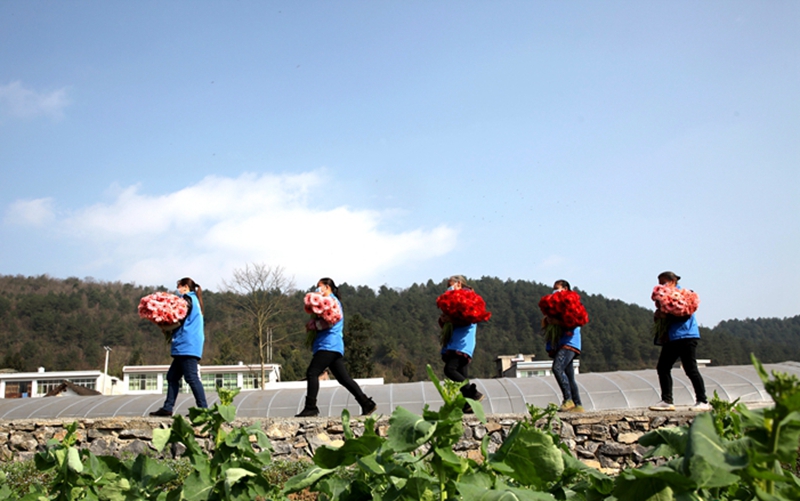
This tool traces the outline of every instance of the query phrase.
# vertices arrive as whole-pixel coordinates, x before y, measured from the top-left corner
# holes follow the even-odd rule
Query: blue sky
[[[349,284],[402,288],[455,273],[550,283],[563,277],[584,291],[651,307],[650,293],[660,271],[673,270],[702,298],[698,320],[707,327],[731,318],[786,317],[800,314],[800,300],[792,287],[800,281],[800,40],[800,3],[795,1],[621,2],[428,2],[42,2],[0,1],[0,274],[71,276],[169,286],[188,275],[212,291],[248,262],[282,266],[302,289],[324,275]]]

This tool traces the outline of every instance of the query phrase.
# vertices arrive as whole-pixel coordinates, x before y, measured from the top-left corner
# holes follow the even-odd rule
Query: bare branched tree
[[[277,341],[273,337],[274,319],[283,312],[287,306],[289,297],[294,291],[294,281],[292,277],[286,277],[284,268],[279,266],[272,267],[262,263],[252,263],[246,265],[244,269],[235,269],[231,281],[222,281],[222,287],[225,292],[231,293],[231,299],[244,314],[250,327],[249,331],[254,337],[258,349],[261,368],[261,388],[265,388],[266,381],[265,374],[265,364],[272,361],[273,344]]]

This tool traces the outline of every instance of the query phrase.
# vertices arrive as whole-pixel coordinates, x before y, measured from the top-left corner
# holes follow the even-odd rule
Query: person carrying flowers
[[[539,302],[539,306],[544,316],[542,324],[546,341],[546,349],[548,354],[553,360],[552,371],[562,392],[563,400],[559,410],[563,412],[584,412],[579,391],[574,374],[574,359],[581,355],[581,334],[580,327],[588,322],[588,315],[580,300],[579,294],[571,290],[570,283],[565,280],[557,280],[554,285],[554,293],[544,296]]]
[[[306,294],[305,305],[306,311],[314,316],[306,325],[309,336],[313,340],[311,346],[313,357],[306,372],[307,388],[304,409],[294,417],[309,417],[318,416],[317,397],[319,389],[319,378],[328,367],[338,382],[352,394],[361,407],[361,414],[365,416],[374,412],[377,408],[376,403],[364,393],[358,384],[351,378],[346,369],[344,361],[344,346],[343,333],[344,319],[342,306],[338,298],[338,288],[331,278],[323,278],[318,281],[316,292]]]
[[[658,275],[659,285],[654,288],[652,298],[656,304],[654,319],[656,330],[655,343],[663,345],[657,365],[657,370],[661,391],[661,401],[649,407],[649,409],[659,411],[674,411],[673,392],[673,381],[671,375],[671,370],[675,362],[680,359],[685,372],[692,384],[697,403],[689,409],[696,412],[710,411],[713,407],[708,403],[703,379],[697,367],[696,350],[700,336],[699,329],[694,313],[699,303],[696,293],[681,288],[678,284],[680,277],[669,270]],[[663,337],[659,331],[664,331]]]
[[[171,335],[171,354],[173,359],[167,374],[168,387],[165,402],[161,408],[149,414],[152,416],[171,416],[179,391],[181,378],[185,379],[193,394],[198,408],[208,408],[204,390],[199,374],[198,362],[202,357],[204,341],[204,327],[202,293],[202,289],[193,279],[186,277],[177,282],[178,293],[186,302],[188,306],[188,312]]]
[[[442,347],[441,354],[444,364],[444,374],[448,379],[458,382],[468,381],[468,366],[472,359],[476,343],[477,322],[488,321],[492,314],[486,310],[484,300],[469,287],[464,277],[460,275],[456,275],[449,278],[447,291],[437,298],[437,306],[443,311],[438,321],[442,331],[441,343]],[[473,382],[461,387],[461,391],[464,396],[477,402],[482,400],[485,396],[477,388]],[[469,413],[474,412],[468,403],[464,408],[464,412]]]

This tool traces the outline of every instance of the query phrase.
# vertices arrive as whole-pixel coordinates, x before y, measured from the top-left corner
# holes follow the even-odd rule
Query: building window
[[[129,391],[156,391],[158,388],[158,379],[157,374],[133,374],[129,376]]]
[[[96,389],[96,384],[97,380],[92,378],[93,379],[70,379],[69,381],[76,385],[82,386],[88,389],[92,389],[92,390]]]
[[[233,373],[213,373],[211,374],[202,374],[201,379],[204,389],[210,391],[216,391],[217,388],[222,387],[228,389],[238,388],[237,374]]]
[[[243,389],[261,389],[261,378],[259,373],[251,372],[243,374]]]
[[[39,380],[41,381],[37,381],[37,394],[40,396],[44,395],[61,384],[62,381],[58,380],[43,380],[45,381]]]

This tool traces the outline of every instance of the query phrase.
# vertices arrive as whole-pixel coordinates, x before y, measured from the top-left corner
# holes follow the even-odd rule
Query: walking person
[[[198,363],[202,357],[204,341],[204,327],[202,289],[193,279],[186,277],[177,282],[178,293],[188,302],[188,313],[179,326],[173,333],[171,341],[171,355],[173,359],[167,374],[168,389],[165,402],[161,408],[156,411],[150,413],[150,416],[172,416],[174,407],[180,388],[180,381],[183,377],[191,390],[195,399],[196,407],[203,408],[208,407],[204,390],[199,374]]]
[[[444,375],[449,379],[456,382],[469,381],[468,367],[472,360],[476,344],[477,323],[470,323],[465,325],[453,323],[452,328],[452,333],[443,346],[441,352],[442,359],[445,364],[444,369]],[[454,275],[448,279],[448,291],[468,290],[473,291],[462,275]],[[461,392],[465,397],[478,401],[483,400],[484,396],[477,388],[473,382],[461,387]],[[441,314],[439,321],[440,327],[444,327],[446,323],[454,321],[445,314]],[[464,408],[464,413],[473,413],[472,407],[466,404]]]
[[[704,381],[697,367],[696,349],[700,338],[699,328],[694,314],[686,316],[677,316],[668,314],[657,308],[654,314],[654,321],[663,320],[667,322],[667,338],[662,347],[657,366],[657,370],[661,392],[661,401],[649,407],[649,409],[659,411],[674,411],[672,367],[679,358],[684,370],[691,382],[695,393],[696,403],[689,410],[699,412],[710,411],[713,407],[707,402]],[[658,276],[659,285],[680,289],[678,282],[681,278],[671,271],[665,271]]]
[[[581,335],[580,326],[566,326],[563,320],[552,316],[544,316],[543,321],[543,326],[552,325],[557,326],[561,331],[560,338],[554,343],[548,339],[546,343],[546,351],[553,360],[552,369],[553,374],[561,390],[563,399],[559,411],[580,413],[584,412],[574,373],[574,360],[581,355]],[[565,280],[555,281],[553,294],[562,293],[562,291],[571,291],[571,285]]]
[[[376,403],[364,393],[358,384],[351,378],[346,369],[344,361],[344,343],[343,336],[344,316],[342,312],[342,316],[338,321],[324,329],[317,330],[312,347],[313,357],[306,372],[307,390],[304,409],[294,417],[309,417],[318,416],[317,398],[319,390],[319,378],[327,368],[340,384],[346,388],[355,398],[361,408],[361,415],[365,416],[374,412],[377,408]],[[338,288],[331,278],[321,278],[318,283],[316,291],[324,296],[333,298],[339,304],[339,309],[343,311],[338,295]]]

